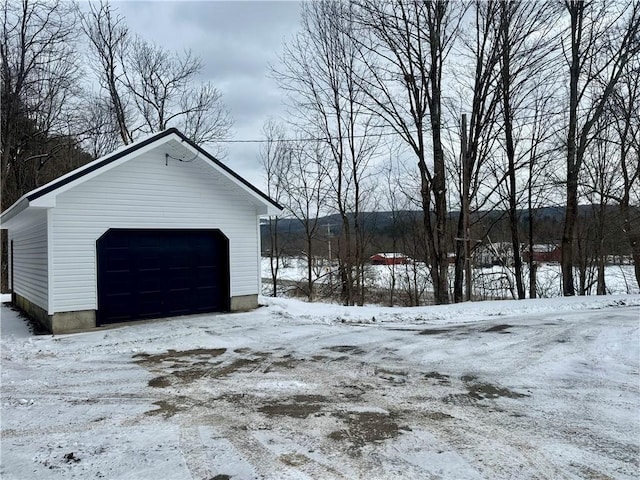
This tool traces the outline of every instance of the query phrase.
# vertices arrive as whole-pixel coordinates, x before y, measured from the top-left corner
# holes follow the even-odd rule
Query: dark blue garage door
[[[167,230],[111,229],[97,241],[98,297],[98,325],[117,322],[229,310],[229,247],[227,238],[218,230]]]

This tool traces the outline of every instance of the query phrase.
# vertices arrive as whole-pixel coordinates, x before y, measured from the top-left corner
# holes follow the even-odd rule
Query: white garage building
[[[170,129],[120,149],[26,194],[1,215],[1,227],[9,231],[9,279],[14,303],[55,333],[83,330],[118,322],[209,312],[255,309],[260,288],[260,216],[279,214],[281,207],[175,129]]]

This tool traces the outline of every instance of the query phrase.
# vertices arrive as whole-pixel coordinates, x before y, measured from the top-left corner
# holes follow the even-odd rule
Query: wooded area
[[[473,299],[472,271],[481,248],[496,234],[497,224],[489,212],[504,212],[508,227],[505,240],[511,243],[518,298],[525,298],[526,284],[535,285],[535,259],[523,253],[532,251],[545,224],[536,214],[542,206],[563,207],[561,233],[547,240],[560,245],[564,295],[585,294],[584,265],[598,269],[598,293],[605,293],[604,265],[612,253],[632,256],[640,286],[640,107],[640,4],[635,1],[461,1],[354,0],[302,2],[300,31],[286,43],[272,74],[288,97],[290,110],[286,120],[271,119],[264,127],[261,159],[268,181],[268,194],[286,208],[285,217],[296,219],[302,227],[304,242],[298,251],[308,259],[308,300],[312,300],[314,258],[326,254],[339,266],[342,302],[352,305],[367,301],[364,274],[371,247],[380,243],[365,226],[368,211],[389,211],[397,226],[392,245],[428,266],[435,304]],[[189,52],[170,51],[132,33],[115,7],[105,2],[77,5],[66,1],[22,0],[2,3],[1,82],[1,206],[3,211],[25,193],[138,137],[173,126],[211,150],[230,135],[231,115],[215,86],[198,78],[204,63]],[[277,294],[278,258],[289,250],[274,218],[270,220],[269,252],[272,258],[273,295]],[[405,222],[405,211],[420,211],[419,221]],[[580,205],[592,205],[588,218],[579,216]],[[612,237],[626,241],[611,252]],[[320,220],[335,213],[335,224]],[[3,260],[3,290],[6,285],[6,264]]]
[[[339,214],[334,241],[344,304],[362,304],[365,300],[361,272],[375,242],[363,225],[363,211],[423,211],[421,224],[403,225],[413,248],[403,252],[428,265],[436,304],[473,299],[472,266],[477,252],[496,232],[496,222],[486,221],[488,212],[504,212],[509,224],[508,237],[513,255],[509,266],[515,273],[518,298],[525,298],[524,251],[533,251],[541,221],[535,217],[540,206],[563,206],[562,232],[546,240],[561,247],[562,290],[565,295],[586,294],[585,264],[597,265],[599,293],[605,293],[604,263],[610,254],[608,236],[624,237],[640,283],[640,221],[636,207],[639,202],[640,106],[640,7],[638,2],[578,1],[400,1],[357,0],[352,2],[311,2],[302,4],[302,28],[286,46],[280,65],[274,67],[274,76],[290,95],[290,120],[279,127],[279,137],[266,132],[268,141],[279,146],[262,152],[273,194],[307,229],[308,239],[303,250],[310,268],[324,249],[310,240],[328,236],[318,223],[318,215]],[[308,171],[288,170],[291,156],[307,158]],[[535,286],[535,259],[528,254],[529,286]],[[272,237],[272,265],[284,247]],[[298,203],[301,182],[314,188],[305,190],[304,206]],[[594,205],[588,217],[578,214],[579,205]],[[449,265],[453,260],[453,291],[449,289]],[[313,286],[309,276],[308,298]],[[585,259],[587,242],[591,253]]]

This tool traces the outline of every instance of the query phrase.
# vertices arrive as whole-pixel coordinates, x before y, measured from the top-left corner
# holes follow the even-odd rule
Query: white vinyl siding
[[[259,281],[259,260],[256,248],[259,240],[256,225],[257,210],[248,198],[248,193],[223,178],[201,159],[185,162],[165,158],[164,152],[156,150],[133,158],[125,163],[101,174],[59,195],[52,211],[52,234],[55,240],[53,250],[53,294],[56,312],[97,309],[96,262],[96,240],[110,228],[207,229],[219,228],[228,238],[230,247],[231,296],[257,294]]]
[[[9,246],[13,240],[13,260],[8,262],[13,264],[13,272],[10,272],[10,276],[13,280],[12,291],[16,293],[38,306],[48,311],[48,280],[47,213],[45,209],[34,214],[32,221],[24,226],[10,231]]]

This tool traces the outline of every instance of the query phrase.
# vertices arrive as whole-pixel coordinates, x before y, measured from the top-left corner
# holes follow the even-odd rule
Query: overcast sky
[[[203,79],[211,81],[223,94],[223,100],[230,109],[234,123],[231,139],[258,139],[262,137],[262,126],[269,117],[282,115],[284,111],[283,97],[274,80],[269,77],[269,64],[277,64],[284,40],[295,34],[299,25],[300,6],[298,2],[288,1],[157,1],[117,2],[112,3],[125,18],[130,31],[167,48],[178,51],[189,49],[203,60]],[[265,184],[258,160],[259,144],[249,143],[228,143],[228,156],[223,160],[226,164],[255,185],[264,190]]]

